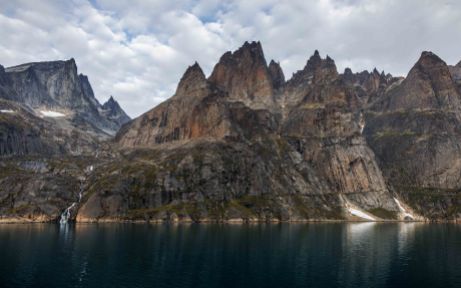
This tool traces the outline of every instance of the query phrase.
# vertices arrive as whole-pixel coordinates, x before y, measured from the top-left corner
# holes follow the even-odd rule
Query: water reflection
[[[461,273],[458,268],[461,263],[461,232],[459,226],[447,224],[387,223],[351,223],[342,224],[194,225],[103,224],[53,225],[0,225],[0,282],[3,287],[264,287],[456,287],[461,284]]]

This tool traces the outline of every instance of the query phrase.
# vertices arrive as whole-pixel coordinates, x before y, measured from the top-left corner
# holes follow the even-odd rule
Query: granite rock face
[[[55,221],[68,206],[78,198],[81,183],[85,173],[85,165],[91,165],[110,154],[110,148],[107,142],[122,123],[128,120],[118,105],[110,104],[103,109],[95,97],[87,76],[77,74],[76,62],[72,59],[68,61],[60,61],[32,63],[6,68],[0,67],[0,218],[0,222]]]
[[[366,125],[364,131],[369,144],[374,151],[378,159],[382,170],[390,186],[420,213],[430,218],[449,219],[459,218],[460,212],[459,190],[461,186],[460,178],[461,160],[461,149],[459,145],[461,138],[460,107],[461,95],[446,63],[433,53],[429,52],[423,52],[419,60],[410,71],[407,77],[400,84],[390,88],[382,97],[372,105],[366,114]]]
[[[64,209],[72,204],[80,192],[82,197],[73,210],[71,218],[81,222],[133,220],[148,221],[286,221],[330,220],[452,220],[461,218],[460,187],[461,155],[460,64],[449,66],[433,53],[424,51],[406,78],[393,76],[377,70],[354,73],[349,69],[338,73],[334,60],[315,51],[303,68],[286,81],[280,65],[275,61],[266,62],[261,44],[247,41],[240,49],[223,54],[208,79],[197,62],[187,68],[171,98],[131,121],[112,98],[102,106],[98,104],[85,76],[76,74],[72,61],[50,65],[49,70],[74,71],[47,75],[47,81],[33,80],[35,91],[48,91],[32,94],[22,92],[21,75],[12,86],[10,73],[35,73],[28,65],[0,70],[0,96],[0,119],[0,153],[4,154],[0,176],[0,187],[0,221],[11,219],[42,221],[57,219]],[[62,121],[36,116],[37,97],[49,107],[67,109],[80,116],[71,118],[74,133],[70,135]],[[97,133],[88,133],[83,124],[98,120],[97,116],[122,126],[111,142],[100,142]],[[85,153],[73,150],[86,148]]]
[[[226,52],[221,58],[214,68],[212,73],[208,80],[210,84],[226,92],[230,100],[239,101],[252,108],[266,108],[275,102],[274,95],[274,84],[271,75],[271,71],[267,65],[260,42],[245,42],[243,46],[234,52]],[[280,83],[280,70],[276,80]]]
[[[112,135],[116,133],[122,124],[128,121],[127,115],[120,109],[115,112],[120,114],[122,118],[113,118],[110,111],[106,111],[95,97],[87,76],[77,73],[77,68],[74,58],[66,61],[58,61],[29,63],[7,68],[0,71],[0,90],[7,91],[0,94],[2,98],[20,103],[34,110],[39,116],[42,111],[56,111],[65,115],[72,125],[86,130],[90,129],[95,133],[107,138],[107,135]]]
[[[358,219],[348,211],[353,206],[379,219],[398,219],[399,209],[387,187],[374,155],[361,134],[363,117],[360,111],[363,103],[352,84],[348,84],[337,71],[334,61],[330,58],[322,59],[317,50],[304,67],[286,83],[279,65],[274,60],[267,66],[260,43],[245,43],[238,51],[224,53],[208,80],[196,63],[188,68],[181,80],[175,96],[123,127],[116,137],[117,143],[134,159],[129,162],[140,166],[143,158],[134,152],[140,149],[152,149],[149,168],[132,169],[143,179],[135,184],[125,181],[126,171],[115,169],[119,179],[107,197],[118,197],[116,218],[139,217],[156,220],[170,217],[173,209],[177,209],[173,216],[198,221],[214,219],[223,220],[237,219],[242,221],[261,220]],[[81,221],[109,218],[112,212],[98,208],[108,206],[105,194],[95,193],[90,206],[84,206],[78,216]],[[130,185],[136,185],[149,200],[129,205],[124,191],[135,189]],[[146,188],[142,185],[147,179],[144,169],[148,170],[155,184]]]

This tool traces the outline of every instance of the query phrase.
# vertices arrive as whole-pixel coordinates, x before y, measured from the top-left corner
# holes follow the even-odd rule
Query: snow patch
[[[56,111],[44,110],[40,110],[40,112],[43,116],[48,117],[56,118],[59,117],[65,117],[66,115],[62,113]]]
[[[362,211],[358,209],[353,208],[349,206],[347,208],[350,213],[355,216],[372,221],[376,221],[376,218],[373,217]]]
[[[416,219],[415,218],[412,214],[407,212],[407,211],[401,204],[399,200],[394,197],[394,201],[395,201],[399,209],[404,216],[404,218],[408,217],[412,219]]]
[[[0,113],[6,113],[11,114],[15,113],[15,111],[10,109],[2,109],[1,108]]]

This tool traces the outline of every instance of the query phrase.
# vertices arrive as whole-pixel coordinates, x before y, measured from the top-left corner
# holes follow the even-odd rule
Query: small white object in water
[[[65,117],[66,115],[62,113],[55,111],[44,110],[40,110],[40,112],[43,116],[48,117],[56,118],[59,117]]]

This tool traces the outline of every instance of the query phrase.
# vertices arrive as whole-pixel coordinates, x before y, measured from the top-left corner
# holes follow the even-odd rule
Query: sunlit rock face
[[[261,108],[273,105],[275,101],[274,96],[274,86],[271,71],[267,65],[260,42],[246,42],[241,48],[233,52],[227,52],[220,58],[208,80],[211,83],[222,90],[226,91],[230,100],[240,101],[251,107]],[[280,71],[274,71],[274,66],[272,69],[278,85],[280,86]]]
[[[353,219],[366,220],[351,214],[347,202],[366,211],[385,211],[372,219],[393,219],[399,211],[387,187],[374,155],[362,135],[363,117],[361,110],[364,104],[354,85],[359,79],[350,84],[337,72],[335,62],[329,57],[322,59],[317,51],[308,60],[306,66],[286,82],[280,66],[274,61],[267,65],[259,42],[245,44],[235,52],[225,52],[207,80],[197,63],[188,68],[181,80],[173,97],[123,127],[116,137],[117,144],[126,149],[150,148],[163,156],[154,157],[156,182],[162,185],[143,193],[155,207],[192,205],[197,208],[196,219],[257,219],[262,220]],[[101,194],[95,194],[90,205],[82,210],[81,219],[93,219],[110,213],[99,209],[107,200]],[[118,199],[125,199],[123,184],[118,181],[114,193]],[[127,200],[120,200],[114,209],[124,211],[131,208],[123,207]],[[178,208],[184,217],[191,218],[190,213]],[[170,165],[174,171],[165,171],[165,165]],[[141,204],[136,204],[136,211],[143,209]],[[216,209],[222,211],[216,216]],[[188,175],[185,179],[178,175]]]

